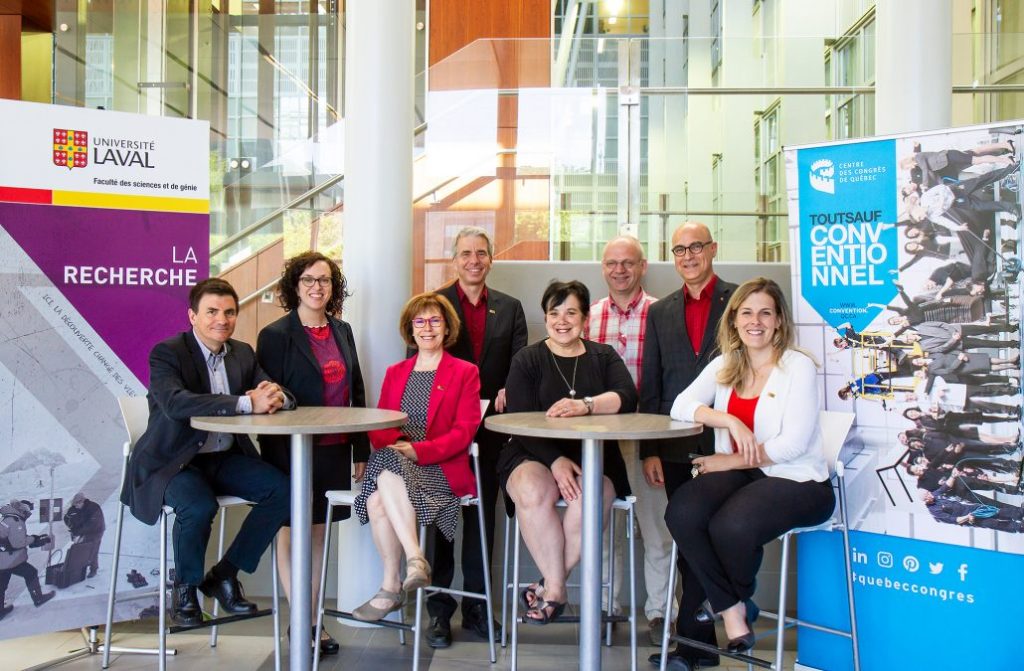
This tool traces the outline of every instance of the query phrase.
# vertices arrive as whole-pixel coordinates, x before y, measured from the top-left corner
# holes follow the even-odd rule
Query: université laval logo
[[[811,164],[808,175],[810,186],[817,191],[834,195],[835,191],[835,168],[831,159],[820,159]]]
[[[53,129],[53,164],[70,169],[77,168],[85,168],[88,164],[88,132],[69,129]]]

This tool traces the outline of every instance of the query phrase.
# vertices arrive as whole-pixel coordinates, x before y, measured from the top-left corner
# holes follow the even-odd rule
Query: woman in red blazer
[[[371,523],[374,540],[384,564],[384,582],[376,595],[352,612],[357,619],[374,622],[403,606],[404,594],[431,584],[430,568],[418,545],[418,524],[434,524],[449,540],[453,540],[459,513],[459,497],[476,493],[476,486],[466,453],[480,422],[480,384],[477,366],[445,353],[444,348],[455,343],[461,325],[451,302],[437,293],[425,293],[414,297],[405,305],[400,320],[400,331],[408,346],[417,348],[417,355],[389,367],[384,378],[378,407],[403,411],[410,417],[404,427],[370,432],[369,437],[374,450],[366,470],[362,490],[354,505],[362,524]],[[405,581],[398,576],[403,550],[407,559]]]

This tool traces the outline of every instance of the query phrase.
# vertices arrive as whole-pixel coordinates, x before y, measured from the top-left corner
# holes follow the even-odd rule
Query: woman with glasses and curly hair
[[[291,390],[300,406],[342,406],[365,407],[365,393],[351,327],[341,319],[343,300],[347,295],[345,278],[336,262],[320,253],[308,251],[286,261],[278,287],[280,304],[289,313],[262,329],[258,337],[256,358],[273,380]],[[369,453],[367,434],[317,436],[317,447],[313,452],[312,555],[313,559],[312,604],[317,604],[319,570],[327,522],[325,491],[335,489],[351,489],[351,467],[354,455],[356,481],[361,478]],[[263,459],[286,473],[290,472],[290,452],[288,436],[259,436]],[[290,597],[290,528],[286,525],[278,535],[277,560],[285,593]],[[324,629],[318,635],[313,631],[313,638],[320,641],[321,654],[335,654],[340,650],[337,642]],[[349,517],[347,508],[335,509],[332,522]]]
[[[765,544],[790,529],[819,524],[832,514],[835,503],[824,453],[819,422],[820,387],[813,358],[795,346],[794,325],[780,287],[772,280],[758,277],[741,285],[733,294],[718,327],[717,340],[720,353],[676,399],[670,412],[673,419],[700,423],[715,429],[715,454],[692,460],[699,476],[681,486],[669,501],[665,522],[708,598],[696,613],[680,613],[679,617],[694,617],[701,622],[723,619],[730,652],[744,652],[754,645],[751,625],[759,610],[751,600]]]

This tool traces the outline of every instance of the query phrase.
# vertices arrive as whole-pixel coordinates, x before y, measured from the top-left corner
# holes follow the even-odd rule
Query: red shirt
[[[753,432],[754,430],[754,417],[759,395],[749,399],[739,397],[734,389],[730,395],[727,406],[727,413],[739,419]],[[730,439],[732,444],[732,449],[735,454],[738,450],[734,440]]]
[[[463,316],[462,328],[466,330],[471,343],[475,363],[480,364],[487,312],[487,287],[484,287],[477,304],[473,305],[466,294],[462,289],[460,284],[456,283],[456,290],[459,300]]]
[[[350,389],[347,383],[347,368],[329,324],[319,327],[305,327],[313,354],[320,366],[323,382],[323,402],[325,406],[336,407],[348,407]],[[349,438],[343,434],[328,434],[317,437],[316,444],[323,445],[347,443]]]
[[[702,290],[697,298],[692,297],[687,287],[683,287],[685,324],[695,355],[699,356],[701,347],[710,316],[713,294],[717,281],[717,275],[712,275],[710,281]]]

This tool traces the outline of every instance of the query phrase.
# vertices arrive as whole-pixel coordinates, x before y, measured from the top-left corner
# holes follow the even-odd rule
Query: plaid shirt
[[[638,389],[640,385],[640,373],[646,329],[646,322],[649,306],[658,299],[649,295],[641,288],[638,294],[623,312],[609,296],[594,303],[591,307],[589,319],[588,338],[593,341],[612,346],[624,361]]]

